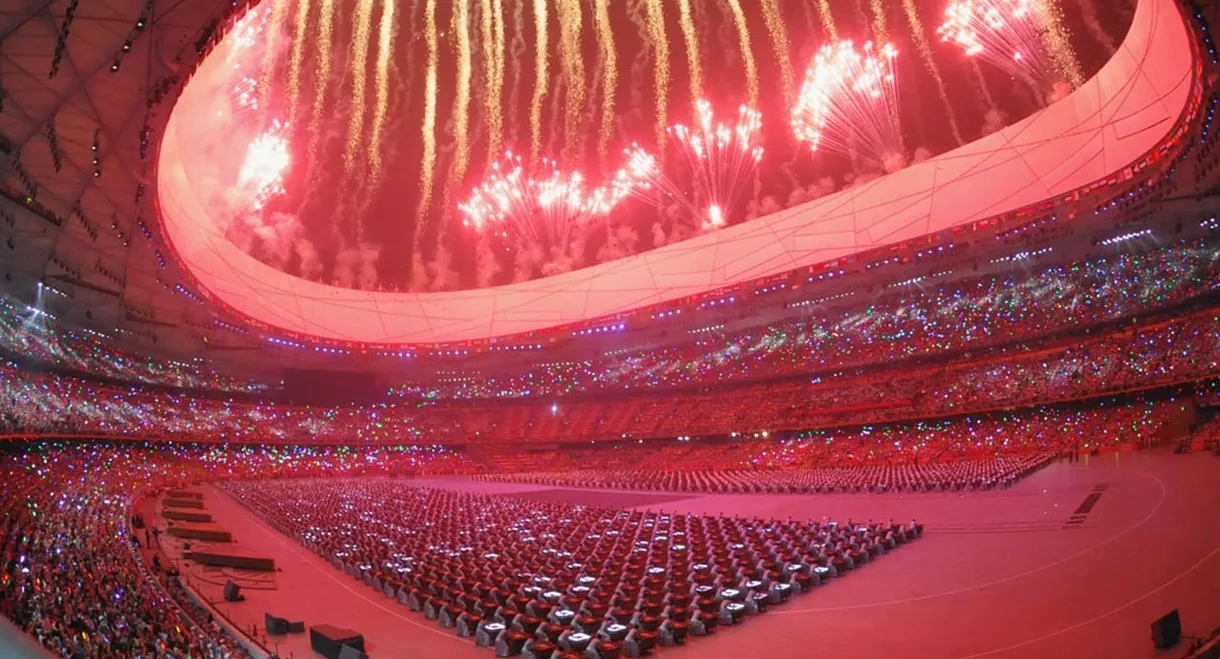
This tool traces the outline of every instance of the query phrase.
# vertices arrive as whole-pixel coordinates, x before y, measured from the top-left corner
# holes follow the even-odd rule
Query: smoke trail
[[[609,0],[597,0],[594,20],[599,50],[598,74],[600,78],[600,103],[602,110],[599,134],[598,153],[604,158],[608,150],[609,141],[613,137],[615,116],[615,98],[617,83],[617,56],[609,14]]]
[[[524,3],[517,3],[517,9],[513,15],[514,22],[513,26],[512,57],[513,64],[510,68],[512,72],[511,82],[509,86],[510,92],[509,106],[512,119],[516,118],[520,108],[521,73],[525,70],[525,53],[526,49],[524,7]],[[512,121],[511,126],[511,143],[516,144],[520,142],[520,121]],[[494,157],[502,155],[498,153]]]
[[[481,0],[480,8],[481,28],[481,41],[484,75],[486,79],[486,90],[484,94],[484,115],[483,122],[488,131],[488,162],[494,160],[501,151],[503,144],[502,100],[504,63],[503,57],[504,43],[503,9],[502,0]]]
[[[580,129],[585,97],[585,69],[583,59],[581,38],[583,18],[579,0],[559,0],[558,6],[565,87],[565,122],[566,150],[571,152],[584,141]]]
[[[652,42],[654,57],[653,63],[654,101],[656,113],[656,127],[658,148],[662,148],[665,143],[668,120],[667,107],[669,79],[669,53],[665,25],[663,0],[647,0],[645,7],[649,38]]]
[[[352,176],[355,165],[355,159],[360,149],[366,108],[367,104],[364,97],[367,81],[367,64],[374,0],[358,0],[351,53],[352,94],[353,104],[350,114],[346,147],[343,155],[346,175]]]
[[[548,70],[549,61],[547,0],[534,0],[533,7],[536,32],[535,41],[535,81],[530,114],[532,160],[538,161],[542,147],[542,105],[548,92],[547,85],[549,75]]]
[[[437,154],[437,147],[435,134],[437,114],[437,104],[439,41],[436,18],[437,0],[426,0],[425,19],[425,36],[427,44],[427,57],[424,98],[425,103],[422,127],[423,153],[420,172],[421,193],[417,213],[421,219],[425,217],[431,202]]]
[[[470,22],[469,0],[454,0],[454,23],[458,54],[456,90],[453,122],[455,152],[448,180],[449,184],[460,184],[465,174],[469,161],[469,108],[471,97],[472,63],[473,56],[470,40],[469,20]],[[450,194],[447,190],[446,197]]]
[[[692,17],[690,0],[679,0],[680,22],[687,54],[691,100],[700,99],[703,95],[702,67],[697,32]]]
[[[275,0],[272,5],[270,24],[264,33],[266,41],[264,48],[259,80],[260,102],[260,108],[264,114],[269,106],[270,93],[272,88],[271,81],[278,49],[277,44],[283,33],[289,6],[288,0]],[[295,87],[296,79],[289,78],[289,90],[290,108],[295,107],[298,91]],[[308,6],[306,5],[301,13],[307,12]]]
[[[784,98],[789,104],[793,99],[794,90],[789,39],[783,17],[776,0],[762,0],[762,7],[773,50],[780,70]]]
[[[913,0],[903,0],[903,7],[924,64],[936,83],[938,94],[945,109],[952,133],[958,145],[964,144],[953,108],[948,100],[943,79],[934,61],[931,49],[924,34],[924,29]]]
[[[1113,37],[1107,34],[1100,22],[1094,0],[1077,0],[1080,10],[1081,17],[1085,24],[1086,28],[1096,41],[1098,41],[1107,51],[1109,56],[1113,56],[1117,48],[1117,44]]]
[[[336,0],[321,0],[320,11],[320,18],[317,29],[317,53],[314,79],[314,98],[309,125],[308,162],[315,162],[318,143],[322,133],[320,128],[329,84],[333,31]],[[298,43],[304,42],[303,33],[299,33],[294,40]]]
[[[628,16],[635,28],[640,41],[645,46],[639,49],[631,64],[629,73],[630,87],[630,97],[627,115],[634,120],[641,109],[646,105],[643,99],[644,93],[640,81],[646,77],[649,61],[652,54],[652,41],[644,11],[640,9],[643,0],[629,0],[627,7]]]
[[[383,151],[381,141],[384,131],[389,101],[389,77],[396,27],[394,2],[383,2],[381,19],[378,32],[378,44],[375,81],[375,103],[369,153],[370,173],[367,187],[369,191],[374,190],[380,180]]]
[[[817,0],[817,7],[819,16],[824,28],[832,41],[839,41],[839,35],[836,27],[828,0]]]
[[[888,32],[887,21],[885,13],[886,6],[883,0],[870,0],[870,6],[873,16],[873,27],[876,41],[880,43],[888,43]]]
[[[739,0],[728,0],[738,34],[741,53],[746,73],[748,100],[749,106],[758,107],[759,101],[759,84],[755,60],[751,48],[751,42],[746,17]]]
[[[973,72],[986,105],[985,110],[989,112],[994,112],[998,111],[993,98],[981,69],[978,65],[977,60],[973,58],[969,58],[971,68]]]

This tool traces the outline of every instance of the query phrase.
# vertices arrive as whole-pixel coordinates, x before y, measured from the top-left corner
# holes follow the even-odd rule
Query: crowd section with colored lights
[[[592,360],[549,363],[524,373],[501,376],[478,374],[437,385],[404,384],[390,393],[403,398],[458,399],[538,397],[607,390],[672,388],[848,368],[910,358],[935,356],[1039,337],[1144,313],[1202,295],[1220,285],[1220,246],[1196,244],[1165,247],[1141,254],[1123,253],[1054,267],[1025,276],[1015,274],[964,280],[936,290],[900,295],[846,312],[826,312],[728,336],[702,335],[695,343]]]
[[[230,483],[225,487],[261,517],[380,594],[503,655],[607,657],[638,656],[656,647],[703,635],[784,604],[919,537],[923,529],[918,523],[751,520],[632,511],[411,487],[384,478],[325,482],[269,481]]]
[[[130,382],[176,387],[185,389],[256,393],[269,391],[270,387],[265,383],[215,372],[187,363],[136,356],[110,346],[99,333],[61,328],[43,312],[0,297],[0,352],[44,365],[86,373],[95,376]]]
[[[217,659],[248,656],[241,646],[223,634],[173,580],[156,577],[141,563],[139,539],[129,523],[133,502],[148,493],[195,482],[228,479],[449,473],[471,468],[463,456],[433,446],[354,450],[335,448],[123,444],[43,442],[6,447],[0,455],[0,557],[0,612],[54,653],[64,657],[199,657]]]
[[[17,433],[85,435],[214,442],[444,444],[538,443],[704,436],[841,426],[845,424],[908,420],[1034,405],[1192,382],[1220,374],[1220,313],[1209,310],[1136,328],[1125,327],[1060,344],[1024,346],[989,356],[907,368],[853,371],[815,378],[739,384],[716,389],[650,393],[542,404],[532,402],[412,404],[333,408],[294,407],[280,404],[224,401],[175,393],[112,388],[73,378],[0,367],[0,429]]]
[[[1182,404],[1169,401],[1102,405],[1079,410],[1039,409],[1019,414],[967,417],[938,421],[803,432],[781,441],[761,434],[723,442],[684,441],[659,447],[646,444],[627,444],[616,448],[535,452],[485,450],[476,455],[491,468],[477,479],[559,487],[594,487],[635,490],[790,493],[963,491],[1004,487],[1069,453],[1138,449],[1156,439]],[[644,469],[639,465],[666,465]]]

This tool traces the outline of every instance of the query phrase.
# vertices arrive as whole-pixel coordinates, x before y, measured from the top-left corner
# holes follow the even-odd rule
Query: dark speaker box
[[[240,594],[240,587],[232,581],[230,580],[225,583],[223,594],[225,602],[238,602],[242,601],[242,597]]]
[[[1151,624],[1152,637],[1156,649],[1167,649],[1175,647],[1180,641],[1182,630],[1179,612],[1176,608],[1168,614]]]
[[[273,616],[269,613],[265,613],[265,626],[266,632],[270,635],[285,635],[289,633],[289,624],[287,620]]]
[[[343,645],[338,656],[338,659],[369,659],[367,654],[349,645]]]
[[[298,621],[296,622],[288,622],[288,633],[305,633],[305,623],[302,621]]]

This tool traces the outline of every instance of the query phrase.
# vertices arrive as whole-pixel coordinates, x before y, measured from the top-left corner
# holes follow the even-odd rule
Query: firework
[[[262,97],[259,80],[252,77],[247,76],[241,78],[233,87],[231,91],[232,102],[235,113],[244,114],[253,113],[259,110]]]
[[[621,171],[608,185],[592,188],[579,172],[566,173],[553,161],[544,158],[539,166],[540,174],[532,177],[518,156],[508,153],[502,161],[493,164],[491,174],[486,182],[474,190],[467,202],[458,205],[458,209],[465,215],[464,224],[478,232],[494,235],[525,249],[536,247],[550,249],[566,245],[576,231],[586,226],[594,219],[607,216],[613,208],[630,195],[634,186],[640,183]]]
[[[792,115],[792,126],[798,140],[809,143],[811,150],[828,150],[841,153],[855,152],[879,159],[903,151],[899,126],[897,89],[893,66],[897,52],[889,43],[877,49],[869,42],[858,48],[849,40],[824,47],[817,53],[807,75]]]
[[[946,6],[944,23],[936,30],[942,41],[960,46],[967,56],[982,58],[1014,77],[1021,78],[1047,90],[1056,81],[1053,67],[1042,38],[1046,28],[1040,14],[1029,0],[958,0]]]
[[[600,103],[602,110],[599,132],[598,149],[599,154],[604,156],[607,151],[609,141],[614,134],[615,124],[615,96],[617,88],[617,57],[609,11],[609,0],[597,0],[594,21],[598,46],[598,68],[601,73],[601,92]]]
[[[662,206],[674,203],[699,221],[705,229],[725,225],[727,213],[734,207],[749,176],[753,173],[762,157],[761,136],[761,113],[744,106],[739,108],[737,124],[731,126],[715,122],[715,114],[709,102],[701,99],[695,103],[696,122],[691,126],[679,124],[669,127],[668,132],[678,156],[675,160],[682,170],[670,176],[663,171],[657,159],[637,144],[627,151],[628,163],[619,175],[623,183],[619,186]],[[648,185],[637,185],[642,180]]]
[[[729,0],[729,6],[738,35],[739,44],[742,60],[745,70],[748,99],[750,104],[757,105],[759,98],[759,83],[756,64],[754,59],[747,19],[739,0]]]
[[[284,193],[283,178],[291,162],[290,149],[287,141],[284,137],[285,126],[277,120],[272,122],[268,130],[256,137],[249,145],[237,181],[238,187],[250,200],[250,208],[255,211],[261,211],[269,200]]]

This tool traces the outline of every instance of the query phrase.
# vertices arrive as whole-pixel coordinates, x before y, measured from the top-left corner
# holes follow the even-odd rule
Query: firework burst
[[[270,127],[252,141],[248,147],[238,178],[237,185],[249,202],[249,207],[255,211],[261,211],[272,198],[284,194],[284,176],[291,163],[290,147],[284,136],[286,126],[277,120],[272,122]]]
[[[520,157],[508,153],[502,160],[493,164],[491,174],[485,182],[475,189],[467,201],[459,205],[466,226],[480,233],[493,235],[525,250],[537,247],[549,250],[566,246],[576,232],[584,229],[597,218],[603,218],[632,193],[633,188],[643,182],[634,180],[626,172],[619,172],[607,186],[591,187],[580,172],[563,172],[553,160],[543,159],[534,177],[526,169]]]
[[[944,23],[936,30],[942,41],[960,46],[966,55],[983,59],[1012,76],[1026,80],[1040,88],[1049,89],[1057,80],[1055,69],[1043,41],[1046,28],[1040,12],[1030,0],[958,0],[946,6]]]
[[[892,45],[886,44],[877,49],[871,42],[857,48],[852,41],[842,41],[824,47],[816,54],[792,113],[792,127],[798,140],[808,143],[813,151],[828,150],[840,153],[856,152],[882,160],[894,153],[902,153],[902,140],[899,125],[897,89],[893,65],[897,52]]]
[[[761,144],[761,113],[745,106],[739,107],[737,124],[731,125],[716,122],[714,110],[708,101],[700,99],[695,104],[696,121],[692,127],[682,124],[671,126],[667,132],[678,154],[677,162],[683,170],[672,178],[663,171],[657,158],[636,144],[627,151],[628,163],[618,176],[624,183],[619,186],[631,190],[660,206],[676,203],[691,216],[697,218],[705,229],[725,225],[727,214],[735,207],[746,181],[755,170],[763,155]],[[637,185],[639,181],[647,182],[645,186]]]

